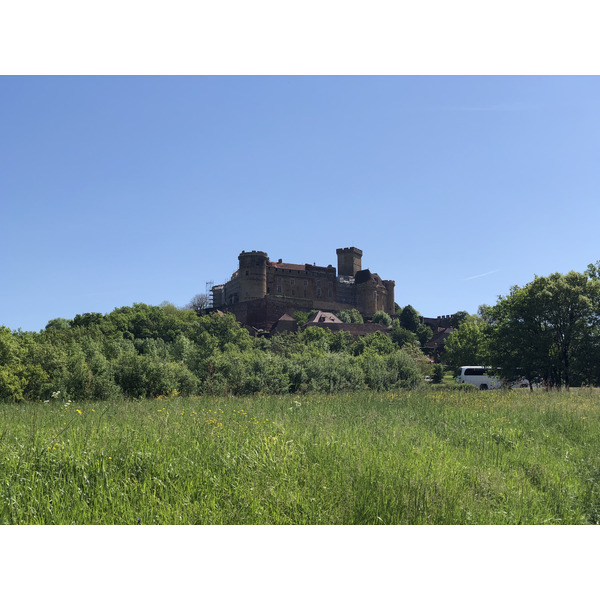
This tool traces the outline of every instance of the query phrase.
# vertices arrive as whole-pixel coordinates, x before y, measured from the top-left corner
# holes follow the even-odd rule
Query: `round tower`
[[[376,281],[372,276],[366,281],[361,283],[356,286],[357,292],[357,303],[359,312],[368,317],[373,316],[378,309],[378,304],[380,300],[380,293],[378,293],[378,285]]]
[[[242,302],[266,297],[267,284],[267,266],[268,256],[266,252],[252,250],[251,252],[243,252],[238,256],[239,264],[239,269],[238,273],[240,284],[240,288],[239,301]]]
[[[395,314],[395,280],[383,280],[383,284],[387,291],[386,305],[385,312],[391,315]]]

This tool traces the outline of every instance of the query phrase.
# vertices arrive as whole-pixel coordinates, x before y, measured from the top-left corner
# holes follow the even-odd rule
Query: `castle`
[[[326,311],[338,311],[355,308],[366,318],[381,310],[389,314],[395,314],[394,292],[395,282],[390,280],[382,280],[377,274],[362,268],[362,250],[354,247],[336,249],[338,269],[330,265],[326,267],[316,265],[284,263],[280,258],[277,262],[270,261],[268,255],[261,251],[242,252],[238,257],[239,267],[227,283],[211,287],[212,307],[233,313],[241,323],[269,330],[277,320],[287,313],[295,311],[309,311],[315,309]]]

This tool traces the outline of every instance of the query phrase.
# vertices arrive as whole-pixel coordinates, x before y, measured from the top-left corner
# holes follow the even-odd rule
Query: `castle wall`
[[[292,314],[297,311],[309,312],[314,309],[332,312],[340,311],[348,308],[349,306],[335,302],[317,301],[309,299],[298,299],[294,300],[267,296],[265,298],[241,303],[225,307],[226,312],[233,313],[238,321],[266,331],[270,330],[275,323],[286,313]]]
[[[292,299],[311,300],[335,302],[337,297],[335,267],[319,267],[307,264],[302,268],[289,268],[277,266],[279,263],[272,263],[267,268],[267,295],[270,295]],[[289,265],[289,267],[299,267],[299,265]]]
[[[296,310],[313,310],[338,311],[355,307],[365,316],[369,317],[380,310],[394,315],[394,281],[381,281],[377,274],[371,274],[369,270],[361,270],[362,251],[354,247],[337,249],[339,274],[336,278],[336,268],[330,265],[326,267],[307,264],[303,265],[269,261],[268,255],[262,251],[243,252],[238,256],[239,267],[228,283],[213,287],[213,307],[227,307],[241,322],[264,328],[261,324],[273,323],[292,307]],[[262,305],[258,300],[271,300]]]
[[[224,285],[224,297],[225,305],[229,305],[234,304],[240,302],[241,292],[241,287],[239,278],[236,273],[229,282]]]
[[[336,300],[341,303],[351,305],[352,308],[357,306],[356,288],[353,277],[338,277],[336,284]]]

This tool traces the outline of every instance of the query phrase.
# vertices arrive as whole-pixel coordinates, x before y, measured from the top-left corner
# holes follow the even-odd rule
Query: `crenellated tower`
[[[363,253],[360,249],[353,247],[349,247],[347,248],[340,248],[336,250],[336,252],[338,259],[338,276],[347,276],[354,277],[358,271],[361,271],[362,267],[362,257]]]

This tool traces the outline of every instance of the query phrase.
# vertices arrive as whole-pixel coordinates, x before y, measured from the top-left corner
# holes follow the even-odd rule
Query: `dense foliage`
[[[479,315],[466,317],[447,341],[445,359],[451,366],[483,364],[491,365],[503,377],[510,381],[524,376],[531,382],[542,382],[549,387],[580,385],[600,385],[600,288],[599,265],[590,265],[585,273],[570,272],[565,275],[558,273],[536,278],[523,287],[514,286],[508,295],[500,298],[495,306],[480,307]]]
[[[355,338],[347,333],[312,327],[300,332],[281,334],[270,339],[254,338],[231,315],[205,314],[195,308],[180,309],[168,304],[158,306],[136,305],[119,308],[108,314],[86,313],[71,319],[53,319],[42,332],[23,332],[0,328],[0,401],[46,401],[53,397],[68,400],[103,400],[120,397],[131,398],[156,397],[174,390],[184,394],[212,394],[285,393],[366,389],[384,390],[417,386],[428,366],[419,348],[400,348],[405,344],[380,333]]]

